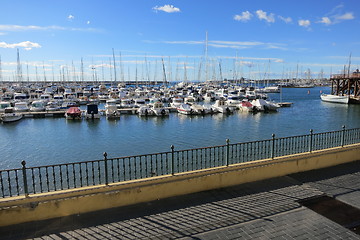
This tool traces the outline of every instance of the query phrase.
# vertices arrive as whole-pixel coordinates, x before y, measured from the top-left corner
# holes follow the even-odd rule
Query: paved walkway
[[[299,201],[326,195],[360,209],[360,161],[325,169],[317,170],[226,188],[146,203],[76,216],[67,217],[48,221],[44,221],[18,225],[4,228],[0,228],[0,239],[143,239],[360,239],[360,235],[301,205]]]

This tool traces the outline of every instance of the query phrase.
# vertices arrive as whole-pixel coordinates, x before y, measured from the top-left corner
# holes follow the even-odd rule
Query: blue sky
[[[166,1],[136,0],[87,0],[7,1],[1,0],[0,35],[1,79],[7,80],[15,78],[17,66],[17,49],[19,50],[23,78],[33,80],[46,78],[58,80],[62,75],[67,79],[80,80],[82,58],[85,79],[114,79],[113,62],[113,49],[114,49],[117,80],[154,79],[163,80],[163,66],[168,80],[184,80],[243,77],[256,79],[290,77],[305,77],[309,71],[312,77],[318,77],[322,73],[326,78],[331,73],[340,73],[349,62],[350,53],[352,70],[360,66],[360,23],[359,14],[360,4],[359,0],[338,1],[332,0],[302,1],[280,0],[254,0],[250,1],[234,0],[215,1],[211,0],[188,0]],[[206,31],[208,38],[206,50]]]

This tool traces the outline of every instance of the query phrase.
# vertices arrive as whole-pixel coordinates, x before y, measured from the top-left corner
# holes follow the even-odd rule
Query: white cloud
[[[92,22],[89,21],[87,21],[86,24],[88,25]]]
[[[306,28],[310,26],[311,22],[308,20],[299,20],[298,22],[299,26],[306,27]]]
[[[0,43],[0,48],[24,48],[26,50],[31,50],[33,48],[40,48],[41,46],[40,44],[31,42],[29,41],[24,41],[24,42],[9,44],[11,43],[1,42]]]
[[[271,13],[269,15],[265,12],[262,10],[257,10],[256,13],[257,15],[260,20],[264,20],[270,23],[274,23],[275,21],[274,15],[275,14]]]
[[[248,11],[244,11],[246,12],[242,12],[241,15],[236,15],[234,16],[234,20],[239,21],[245,22],[249,21],[252,17],[252,14]]]
[[[319,22],[321,23],[325,23],[323,24],[328,25],[332,24],[332,22],[329,17],[322,17],[321,21]]]
[[[37,31],[58,30],[80,31],[89,32],[93,32],[102,31],[97,29],[91,28],[67,28],[59,26],[37,26],[31,25],[27,26],[17,25],[0,25],[0,31]]]
[[[346,20],[351,20],[355,18],[353,14],[349,12],[344,14],[339,14],[327,17],[322,17],[320,21],[317,23],[322,23],[326,25],[338,24],[339,23]]]
[[[275,43],[267,43],[255,41],[250,41],[246,42],[246,41],[242,42],[238,41],[208,41],[208,46],[209,46],[217,48],[223,48],[242,49],[258,47],[262,47],[264,49],[272,49],[287,50],[283,44]],[[201,45],[205,44],[205,41],[165,41],[162,43],[173,44],[188,44],[188,45],[192,44]]]
[[[335,16],[336,21],[337,20],[341,20],[339,21],[344,20],[351,20],[355,18],[353,14],[354,13],[348,12],[350,13],[346,13],[342,15],[339,15]]]
[[[279,16],[277,17],[286,23],[291,23],[292,22],[292,18],[288,17],[286,18],[282,16]]]
[[[70,14],[67,18],[70,22],[71,21],[75,18],[74,16]]]
[[[172,5],[166,5],[162,6],[158,6],[151,8],[157,12],[158,11],[163,11],[168,13],[179,12],[180,12],[180,9],[176,7],[175,7]]]

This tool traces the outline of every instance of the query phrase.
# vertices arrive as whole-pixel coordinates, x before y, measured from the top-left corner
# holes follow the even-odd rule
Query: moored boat
[[[66,119],[71,119],[75,120],[76,119],[80,119],[82,118],[82,114],[80,108],[78,107],[71,107],[66,111],[65,115]]]
[[[23,115],[20,113],[15,112],[13,107],[8,107],[6,108],[4,113],[1,117],[2,122],[6,123],[10,122],[14,122],[19,120],[22,119]]]
[[[93,104],[89,103],[88,105],[87,103],[87,109],[84,113],[85,120],[86,119],[100,119],[100,113],[98,109],[98,105],[97,104]]]
[[[321,96],[320,96],[322,101],[326,102],[339,103],[344,104],[348,104],[349,102],[349,96],[334,95],[330,94],[321,94]]]

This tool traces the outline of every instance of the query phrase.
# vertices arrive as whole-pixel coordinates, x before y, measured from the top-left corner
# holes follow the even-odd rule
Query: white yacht
[[[180,104],[177,108],[177,112],[181,114],[187,115],[191,115],[195,114],[194,109],[193,110],[189,104],[181,103],[183,104]]]
[[[163,103],[159,101],[157,102],[156,102],[152,105],[151,109],[157,117],[158,116],[165,116],[169,115],[169,110],[165,108]]]
[[[11,122],[17,121],[21,119],[22,119],[23,115],[20,113],[18,113],[14,112],[14,108],[12,107],[8,107],[6,108],[5,109],[4,114],[2,114],[1,118],[2,122],[6,123]]]
[[[184,99],[181,97],[175,97],[174,99],[173,97],[171,104],[170,102],[170,106],[174,108],[178,108],[180,105],[184,103]]]
[[[56,111],[60,110],[60,105],[55,101],[49,101],[46,105],[45,110],[48,111]]]
[[[267,101],[263,99],[257,99],[250,102],[254,106],[257,111],[278,111],[276,110],[281,106],[273,102]]]
[[[106,101],[105,108],[105,115],[107,119],[115,119],[120,117],[120,113],[117,108],[117,100],[115,99],[110,99]]]
[[[233,112],[234,110],[234,108],[228,105],[224,99],[218,99],[220,100],[216,100],[213,106],[214,107],[219,111],[217,112],[224,113],[228,113],[228,114]]]
[[[152,109],[148,106],[145,105],[140,107],[139,108],[137,111],[138,115],[141,116],[151,116],[155,115],[155,114]]]
[[[27,102],[15,102],[14,105],[14,111],[17,112],[26,112],[30,110],[30,109]]]
[[[43,101],[39,100],[38,101],[34,101],[31,103],[30,110],[32,112],[40,112],[45,111],[45,103]]]
[[[330,94],[321,94],[321,96],[320,96],[322,101],[326,102],[339,103],[344,104],[348,104],[349,102],[349,96],[334,95]]]

